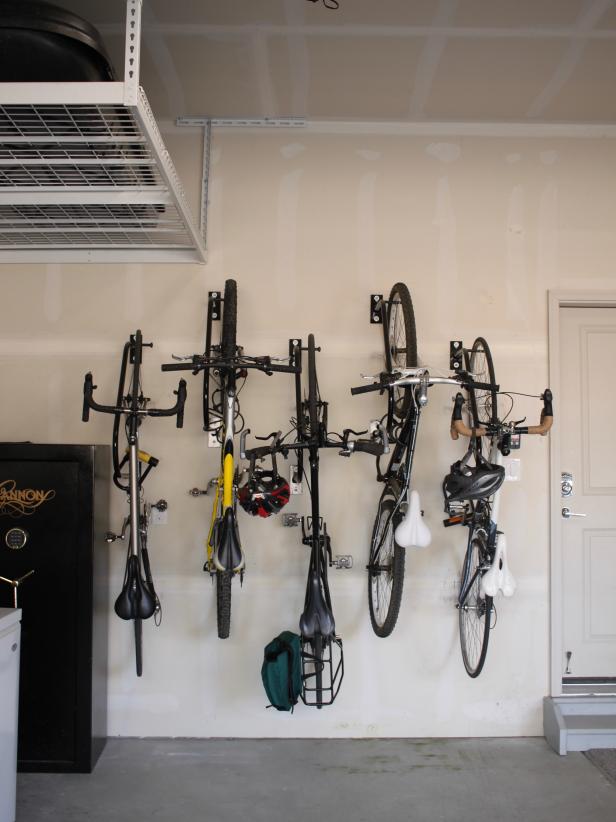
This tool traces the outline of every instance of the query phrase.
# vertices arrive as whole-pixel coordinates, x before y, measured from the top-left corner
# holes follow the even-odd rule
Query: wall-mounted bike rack
[[[383,320],[381,311],[379,305],[383,300],[383,294],[370,294],[370,324],[383,324]]]

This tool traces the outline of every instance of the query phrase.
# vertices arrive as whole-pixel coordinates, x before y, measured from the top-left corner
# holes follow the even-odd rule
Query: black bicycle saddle
[[[313,572],[309,581],[307,594],[308,600],[306,607],[300,618],[299,626],[302,637],[311,638],[318,634],[325,637],[329,637],[335,635],[335,623],[333,615],[325,600],[318,575]]]
[[[137,556],[132,555],[128,558],[124,584],[121,592],[115,601],[114,608],[116,615],[125,620],[150,618],[156,610],[156,597],[153,591],[148,585],[140,572],[139,562]]]
[[[232,508],[228,508],[225,513],[221,524],[218,542],[214,554],[213,559],[214,565],[218,571],[236,572],[240,571],[244,567],[245,561],[241,546],[234,513]]]

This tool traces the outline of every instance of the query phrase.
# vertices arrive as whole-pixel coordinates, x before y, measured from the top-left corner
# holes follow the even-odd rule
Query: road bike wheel
[[[492,597],[480,594],[481,578],[489,562],[487,549],[483,535],[471,532],[462,572],[460,591],[462,597],[458,605],[459,611],[459,627],[462,656],[465,668],[470,677],[475,678],[482,672],[488,648],[493,601]]]
[[[143,667],[142,640],[142,619],[138,618],[133,619],[134,625],[135,647],[136,669],[136,673],[138,677],[142,677]]]
[[[227,280],[225,284],[222,326],[221,351],[223,359],[229,359],[235,356],[236,350],[237,303],[237,283],[233,280]]]
[[[312,438],[317,435],[319,427],[318,416],[318,387],[316,369],[316,361],[315,342],[313,334],[309,334],[308,339],[308,406],[309,410],[310,434]]]
[[[416,328],[413,306],[410,294],[406,285],[402,283],[396,283],[391,290],[386,314],[385,345],[385,358],[387,370],[391,372],[401,368],[411,368],[417,366],[417,351]],[[411,402],[411,388],[394,388],[394,415],[402,421],[406,416]]]
[[[217,601],[217,623],[218,637],[222,639],[229,637],[230,632],[231,610],[231,586],[233,573],[228,571],[216,571]]]
[[[487,423],[496,424],[498,420],[497,394],[495,389],[483,390],[470,388],[469,393],[470,406],[472,417],[472,427]],[[496,382],[493,362],[489,346],[484,338],[478,337],[473,344],[468,362],[469,369],[475,380],[479,382],[495,384]]]
[[[400,511],[393,513],[396,501],[392,498],[380,500],[373,529],[368,574],[368,596],[371,624],[376,635],[383,638],[389,636],[394,629],[399,613],[404,583],[405,549],[396,544],[394,536],[395,529],[402,519]]]

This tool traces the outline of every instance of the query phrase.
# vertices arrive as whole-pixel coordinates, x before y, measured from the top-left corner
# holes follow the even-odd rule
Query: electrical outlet
[[[508,459],[504,462],[505,468],[505,481],[517,482],[521,480],[521,460],[518,458],[511,458],[513,459]]]
[[[290,466],[290,483],[289,481],[291,495],[295,495],[302,494],[303,491],[302,486],[301,479],[298,475],[298,467],[296,464]]]
[[[217,430],[211,430],[207,432],[208,434],[208,447],[213,448],[220,447],[220,444],[217,438]]]
[[[166,525],[168,522],[168,509],[161,511],[152,506],[150,513],[150,524],[155,525]]]

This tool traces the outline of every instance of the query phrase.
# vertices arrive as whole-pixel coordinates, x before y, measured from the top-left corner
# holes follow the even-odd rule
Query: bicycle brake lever
[[[246,450],[245,445],[247,436],[250,432],[249,428],[241,432],[240,437],[240,456],[242,459],[246,459]]]

